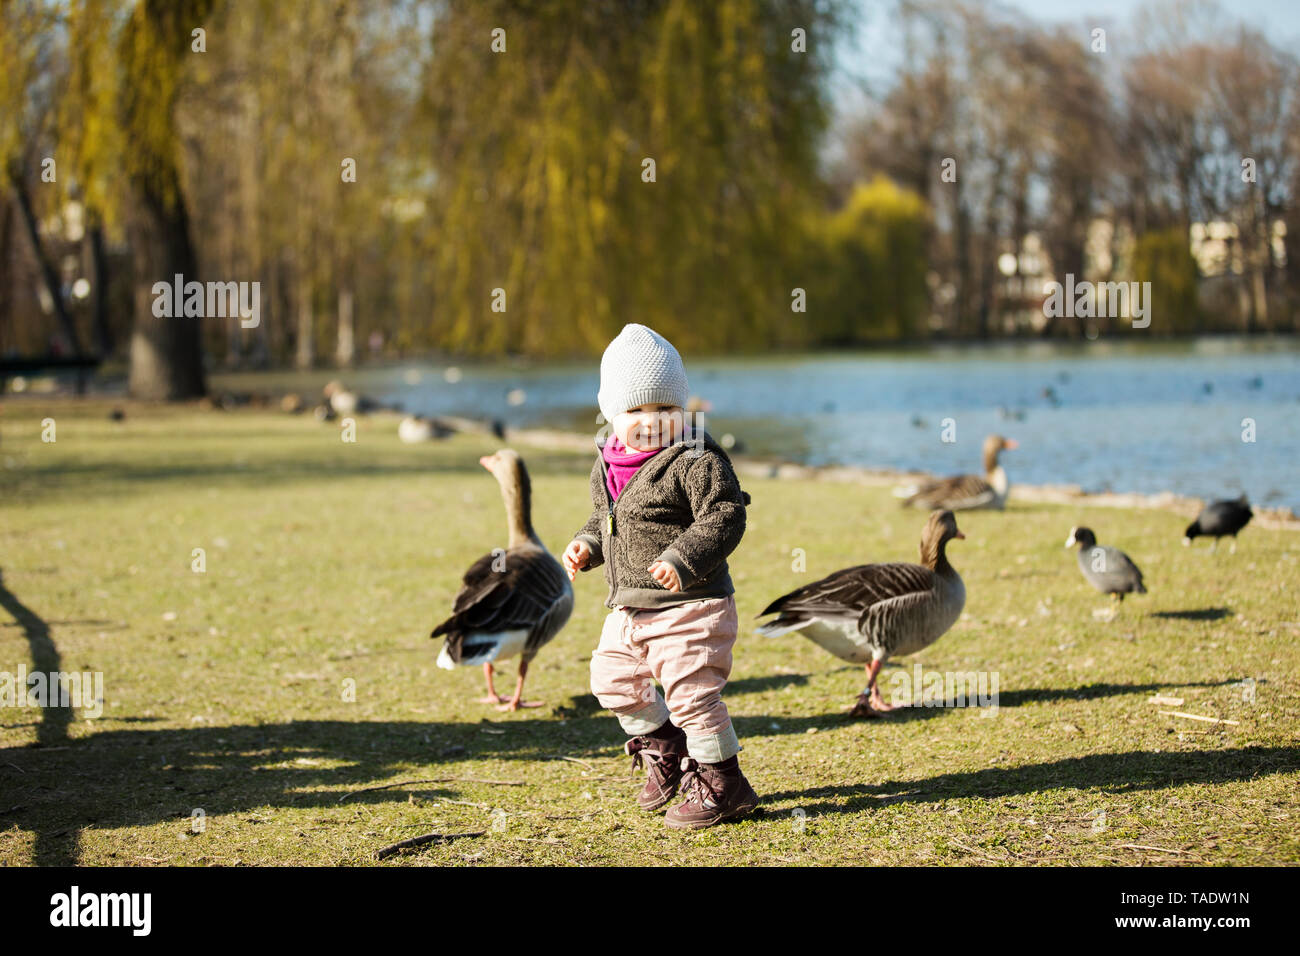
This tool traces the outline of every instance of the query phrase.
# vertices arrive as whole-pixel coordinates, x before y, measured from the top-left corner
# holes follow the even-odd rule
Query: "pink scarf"
[[[647,451],[630,451],[616,436],[612,435],[602,448],[602,457],[608,466],[606,470],[606,484],[615,501],[627,483],[635,473],[644,463],[664,449],[660,448]]]

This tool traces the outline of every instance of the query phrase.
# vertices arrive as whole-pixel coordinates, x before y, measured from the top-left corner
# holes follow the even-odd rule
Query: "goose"
[[[398,427],[398,437],[401,442],[410,444],[419,443],[444,438],[454,433],[454,429],[448,427],[438,420],[410,414],[401,420]]]
[[[500,711],[514,711],[522,707],[542,706],[540,702],[523,702],[521,697],[528,666],[542,646],[551,640],[567,623],[573,608],[573,590],[563,569],[538,538],[531,521],[531,484],[524,462],[514,450],[506,448],[479,461],[499,481],[506,510],[509,533],[507,548],[494,550],[478,559],[464,575],[462,586],[454,599],[452,615],[432,631],[431,637],[446,636],[436,663],[448,671],[458,666],[483,666],[488,694],[478,702],[497,704]],[[493,662],[520,655],[517,683],[513,698],[506,700],[496,693],[493,683]]]
[[[1122,602],[1126,593],[1146,594],[1142,572],[1124,552],[1110,546],[1098,546],[1094,532],[1086,527],[1074,527],[1065,543],[1066,548],[1078,545],[1077,560],[1078,566],[1085,579],[1103,594],[1110,594]]]
[[[422,419],[417,416],[408,416],[400,421],[398,428],[398,437],[401,442],[410,444],[423,442],[432,440],[434,436],[432,422],[426,419]]]
[[[922,485],[903,502],[904,506],[911,506],[954,511],[985,508],[1003,509],[1009,490],[1009,484],[1005,471],[999,463],[999,455],[1002,450],[1018,449],[1017,441],[997,435],[988,435],[983,444],[984,478],[968,474],[930,481]]]
[[[347,416],[357,412],[359,405],[359,398],[356,393],[346,390],[340,382],[335,380],[328,383],[323,390],[323,395],[325,402],[335,414]]]
[[[1189,546],[1194,538],[1201,536],[1214,537],[1210,552],[1215,552],[1221,536],[1230,535],[1233,539],[1229,553],[1235,553],[1236,536],[1250,521],[1254,514],[1244,493],[1237,500],[1223,500],[1215,501],[1204,507],[1194,522],[1187,527],[1183,541],[1184,546]]]
[[[366,414],[381,410],[401,411],[400,404],[387,406],[367,396],[348,390],[339,381],[335,380],[327,384],[323,390],[324,402],[340,416],[348,416],[357,413]]]
[[[920,548],[921,564],[899,563],[868,564],[846,568],[776,599],[758,616],[779,615],[756,630],[759,635],[771,637],[797,631],[842,660],[865,665],[869,682],[848,714],[857,717],[873,717],[895,709],[884,702],[877,685],[877,674],[887,658],[910,654],[928,647],[950,629],[963,611],[966,594],[963,580],[946,558],[946,543],[952,539],[964,539],[951,510],[932,513],[923,529]]]

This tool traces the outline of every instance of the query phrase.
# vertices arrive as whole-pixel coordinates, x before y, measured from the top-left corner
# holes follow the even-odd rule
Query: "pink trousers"
[[[738,634],[738,618],[733,595],[658,609],[616,608],[607,615],[591,665],[591,690],[603,707],[615,712],[624,731],[632,736],[648,734],[669,719],[686,733],[689,754],[698,761],[717,764],[742,750],[721,695],[732,667],[732,649]],[[662,697],[655,685],[655,680],[663,687]]]

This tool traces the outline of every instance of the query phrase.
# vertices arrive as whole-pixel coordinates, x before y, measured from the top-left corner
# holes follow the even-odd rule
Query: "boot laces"
[[[705,769],[693,758],[688,757],[683,759],[681,766],[685,774],[682,780],[681,789],[685,794],[686,803],[695,803],[702,807],[706,806],[706,796],[710,798],[714,807],[721,803],[720,793],[717,787],[722,781],[716,779],[716,775]]]
[[[657,742],[652,738],[644,736],[630,738],[625,745],[625,752],[633,757],[632,768],[632,773],[646,764],[643,754],[652,758],[652,764],[663,760],[664,755]]]

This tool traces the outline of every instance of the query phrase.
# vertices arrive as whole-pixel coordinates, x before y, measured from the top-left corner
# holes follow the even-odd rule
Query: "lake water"
[[[1173,492],[1198,497],[1234,496],[1244,490],[1254,503],[1300,509],[1300,342],[1293,339],[1253,340],[1207,339],[1178,345],[1142,346],[1110,343],[936,348],[923,351],[786,355],[766,358],[686,360],[692,392],[712,403],[707,425],[715,435],[732,433],[748,452],[812,464],[850,464],[952,473],[980,471],[980,445],[987,432],[999,432],[1021,443],[1002,460],[1013,483],[1077,484],[1089,491]],[[384,402],[399,402],[410,412],[501,418],[507,425],[559,427],[596,433],[598,360],[577,364],[460,365],[448,376],[446,364],[411,363],[341,375],[351,386]],[[280,376],[228,375],[213,378],[227,387],[271,387]],[[941,441],[943,419],[955,421],[956,442]],[[1244,419],[1254,421],[1255,442],[1243,441]],[[329,376],[317,372],[310,380],[315,388]]]

